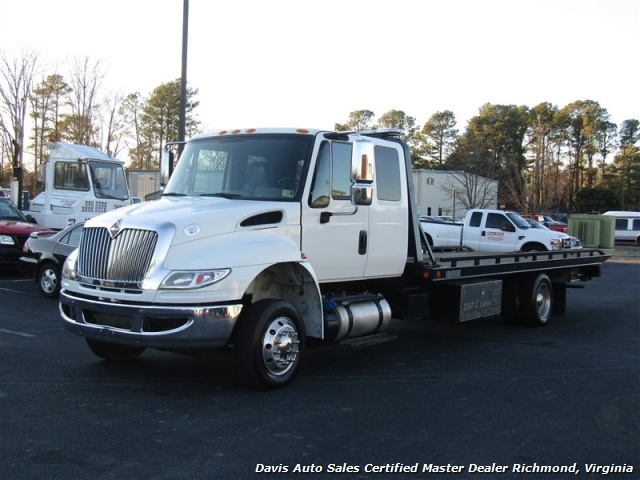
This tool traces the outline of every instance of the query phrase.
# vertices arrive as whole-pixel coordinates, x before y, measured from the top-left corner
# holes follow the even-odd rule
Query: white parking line
[[[28,292],[17,290],[6,288],[0,287],[0,291],[6,292],[23,294],[33,296],[40,296],[37,294]]]
[[[0,332],[5,333],[31,338],[35,337],[35,335],[19,332],[17,332],[5,329],[0,329]]]

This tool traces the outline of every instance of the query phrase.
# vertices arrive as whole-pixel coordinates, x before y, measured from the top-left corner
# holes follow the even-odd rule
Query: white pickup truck
[[[533,251],[554,251],[572,248],[571,236],[561,233],[544,229],[531,228],[528,222],[515,212],[486,209],[471,209],[466,216],[464,223],[453,223],[436,221],[421,217],[420,223],[430,245],[433,249],[449,249],[461,247],[467,247],[476,251],[500,252]]]

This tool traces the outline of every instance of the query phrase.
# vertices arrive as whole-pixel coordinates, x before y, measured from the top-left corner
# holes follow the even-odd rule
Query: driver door
[[[330,141],[326,140],[320,145],[316,158],[315,168],[308,197],[302,201],[302,227],[301,250],[307,257],[313,267],[319,282],[327,282],[361,278],[365,270],[367,259],[366,239],[368,228],[368,207],[357,207],[351,201],[351,159],[353,145],[349,142]]]

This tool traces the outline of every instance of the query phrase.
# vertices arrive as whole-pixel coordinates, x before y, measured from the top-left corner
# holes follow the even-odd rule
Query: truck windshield
[[[97,198],[101,198],[121,200],[125,200],[129,198],[127,186],[123,166],[118,163],[95,161],[90,161],[89,166],[94,187],[95,194]]]
[[[528,222],[519,215],[515,213],[511,212],[507,213],[506,212],[507,217],[519,228],[527,229],[531,227]]]
[[[276,200],[289,201],[298,199],[304,184],[303,179],[307,170],[314,140],[313,135],[289,134],[275,134],[271,135],[241,135],[230,137],[218,137],[188,142],[166,187],[163,196],[216,196],[233,199]]]

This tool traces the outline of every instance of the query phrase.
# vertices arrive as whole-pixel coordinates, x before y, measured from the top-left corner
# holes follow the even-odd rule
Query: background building
[[[498,208],[498,181],[461,171],[449,171],[420,169],[413,172],[414,186],[418,208],[420,215],[441,216],[450,216],[457,220],[464,217],[470,208]]]

